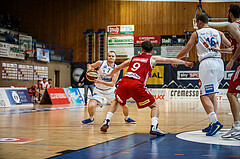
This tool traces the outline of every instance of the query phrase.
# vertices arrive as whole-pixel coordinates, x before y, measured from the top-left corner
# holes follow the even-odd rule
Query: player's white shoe
[[[232,129],[228,131],[228,132],[221,136],[223,138],[233,138],[237,136],[240,136],[240,127],[236,127],[235,124],[233,124]]]
[[[151,135],[164,136],[165,134],[165,133],[161,131],[158,127],[158,123],[157,126],[151,125],[150,135],[151,133]]]

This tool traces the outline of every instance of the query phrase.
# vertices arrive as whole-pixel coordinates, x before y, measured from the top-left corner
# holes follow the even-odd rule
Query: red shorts
[[[236,70],[235,71],[231,78],[228,90],[229,93],[240,93],[240,63],[239,63]]]
[[[116,99],[122,106],[126,104],[126,100],[132,97],[136,102],[139,109],[142,108],[152,105],[155,101],[154,97],[152,95],[147,89],[144,84],[137,80],[125,78],[124,78],[120,81],[119,81],[117,89],[115,91],[115,97]]]

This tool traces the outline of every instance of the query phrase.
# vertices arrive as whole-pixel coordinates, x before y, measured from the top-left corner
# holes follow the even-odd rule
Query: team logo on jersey
[[[207,93],[213,93],[214,92],[214,88],[213,84],[209,84],[211,85],[206,85],[204,86],[206,94]]]
[[[107,65],[104,65],[103,68],[107,68]]]
[[[149,99],[146,100],[142,102],[139,102],[139,105],[142,106],[147,104],[151,102],[150,101]]]

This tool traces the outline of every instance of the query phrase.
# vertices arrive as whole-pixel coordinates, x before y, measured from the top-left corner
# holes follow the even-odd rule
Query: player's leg
[[[84,85],[84,97],[85,105],[87,105],[87,101],[88,89],[88,85]]]
[[[227,94],[228,100],[229,100],[232,113],[234,121],[234,123],[231,130],[226,133],[220,137],[224,138],[230,138],[240,136],[240,113],[239,115],[240,111],[240,104],[237,97],[237,93],[232,93],[228,92]]]
[[[211,136],[215,134],[223,127],[221,123],[218,120],[216,114],[217,107],[217,103],[215,95],[218,91],[219,82],[222,80],[224,73],[224,68],[223,63],[221,59],[210,59],[212,58],[204,60],[200,63],[199,70],[199,79],[200,79],[199,83],[200,87],[201,95],[200,99],[205,111],[208,115],[210,120],[210,124],[205,128],[201,131],[206,132],[208,132],[206,134],[207,136]]]
[[[158,127],[159,110],[158,106],[156,102],[156,100],[152,105],[148,106],[151,108],[151,114],[152,122],[150,132],[150,134],[160,136],[164,136],[165,134],[165,133],[161,131]]]
[[[89,118],[82,121],[83,124],[87,124],[95,122],[94,121],[94,116],[96,109],[96,108],[98,101],[94,100],[95,99],[90,99],[88,106],[88,108]]]
[[[107,113],[106,119],[104,121],[100,129],[101,131],[106,132],[107,132],[108,127],[109,129],[109,124],[111,119],[113,115],[117,109],[118,105],[118,103],[116,99],[114,99],[111,104],[108,112]]]
[[[123,105],[125,106],[121,106],[123,111],[124,116],[124,120],[126,123],[135,124],[136,124],[136,121],[130,118],[129,115],[129,110],[127,104]]]

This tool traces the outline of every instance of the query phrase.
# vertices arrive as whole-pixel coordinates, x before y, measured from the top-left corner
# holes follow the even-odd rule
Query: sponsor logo
[[[180,80],[198,80],[199,78],[199,72],[197,71],[177,71],[177,79]]]
[[[137,79],[141,79],[140,78],[136,73],[130,72],[126,72],[125,76],[130,77]]]
[[[199,90],[171,90],[170,95],[172,97],[198,97],[199,95]]]
[[[164,100],[165,99],[165,95],[153,95],[154,99],[157,100]]]
[[[139,102],[139,105],[142,106],[147,104],[151,101],[148,99],[143,102]]]
[[[163,78],[162,74],[159,72],[154,72],[156,73],[151,73],[150,77],[152,78],[155,77],[159,78]]]
[[[206,94],[207,93],[213,93],[214,92],[214,88],[213,84],[209,84],[211,85],[206,85],[204,86]]]
[[[119,34],[120,32],[120,26],[111,26],[113,27],[109,27],[109,34]]]
[[[66,93],[50,93],[51,100],[52,99],[66,99],[67,98],[65,94]]]
[[[148,61],[148,59],[146,58],[135,58],[132,60],[133,62],[137,61],[145,63],[149,62]]]
[[[21,103],[20,98],[17,92],[16,91],[12,91],[11,93],[12,97],[16,104],[20,104]]]

